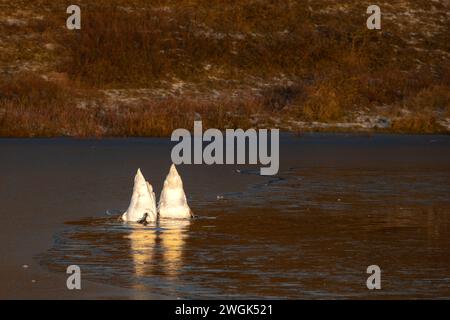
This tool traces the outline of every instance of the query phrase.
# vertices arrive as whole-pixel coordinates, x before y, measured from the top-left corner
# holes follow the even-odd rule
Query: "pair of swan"
[[[165,180],[163,188],[157,208],[155,194],[152,186],[144,177],[140,169],[138,169],[134,182],[133,194],[128,209],[121,217],[123,221],[145,223],[151,223],[157,221],[158,218],[165,219],[190,219],[193,215],[191,210],[188,205],[181,178],[174,164],[173,163]]]

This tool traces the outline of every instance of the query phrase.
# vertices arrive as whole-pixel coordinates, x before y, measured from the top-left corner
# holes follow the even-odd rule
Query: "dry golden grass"
[[[57,48],[50,53],[35,44],[26,42],[0,60],[2,65],[15,58],[20,63],[32,61],[48,67],[47,74],[57,74],[56,79],[46,81],[35,75],[15,75],[3,79],[0,88],[0,134],[9,136],[94,135],[167,135],[176,127],[191,127],[196,113],[208,126],[222,128],[233,125],[250,126],[249,118],[254,114],[264,115],[266,124],[275,118],[336,123],[358,110],[375,110],[380,106],[389,107],[393,116],[403,109],[411,111],[407,116],[395,118],[391,130],[405,132],[441,132],[438,117],[450,117],[450,68],[445,56],[450,55],[445,44],[450,42],[445,4],[415,0],[399,3],[381,1],[382,12],[397,13],[403,10],[427,10],[435,13],[424,16],[421,24],[410,23],[399,14],[397,19],[383,18],[383,30],[371,32],[365,28],[367,1],[346,0],[339,2],[328,0],[314,2],[277,0],[273,1],[198,0],[160,1],[128,0],[79,0],[82,11],[82,31],[69,31],[64,29],[68,0],[40,0],[31,6],[50,9],[41,13],[44,19],[17,26],[7,26],[9,34],[27,34],[36,29],[44,41],[54,42]],[[157,89],[178,80],[211,91],[230,89],[254,88],[255,95],[248,94],[237,100],[205,99],[196,97],[196,92],[184,92],[135,104],[116,102],[111,109],[99,90],[148,88]],[[413,31],[417,34],[433,34],[424,39],[412,39],[410,35]],[[23,7],[25,2],[14,0],[9,4],[19,3]],[[84,99],[84,108],[78,107]]]
[[[22,74],[13,79],[0,81],[0,88],[0,136],[20,137],[41,136],[41,137],[70,135],[71,136],[83,136],[87,131],[91,135],[95,135],[100,134],[99,129],[95,120],[95,115],[90,110],[78,108],[74,102],[74,98],[79,94],[70,89],[59,84],[47,81],[32,74]]]
[[[395,119],[392,124],[392,129],[394,132],[405,133],[435,133],[446,132],[442,129],[438,129],[441,127],[437,123],[436,116],[429,113],[423,114],[416,114],[411,116],[407,116],[401,119]]]
[[[205,128],[211,127],[232,128],[236,127],[245,128],[251,127],[250,116],[262,107],[259,101],[250,99],[242,101],[238,104],[225,100],[220,103],[216,103],[180,98],[168,98],[131,107],[127,105],[119,105],[111,109],[102,107],[102,101],[94,100],[99,98],[95,96],[91,96],[92,105],[85,105],[81,96],[92,95],[90,91],[80,89],[74,90],[60,83],[53,83],[31,74],[24,74],[11,81],[0,82],[0,136],[9,137],[40,137],[63,136],[86,137],[115,136],[169,136],[173,130],[181,127],[191,128],[194,120],[201,116]]]

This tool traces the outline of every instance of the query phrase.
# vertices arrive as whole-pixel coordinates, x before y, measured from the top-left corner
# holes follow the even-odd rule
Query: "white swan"
[[[169,173],[165,179],[163,189],[160,198],[158,207],[159,217],[163,219],[167,218],[170,219],[190,219],[193,215],[191,210],[188,205],[185,193],[183,187],[183,183],[180,177],[174,164],[172,164]]]
[[[151,184],[146,181],[140,169],[139,168],[135,177],[134,182],[133,194],[128,209],[122,216],[122,220],[126,221],[135,222],[155,222],[157,219],[156,198],[152,188]]]

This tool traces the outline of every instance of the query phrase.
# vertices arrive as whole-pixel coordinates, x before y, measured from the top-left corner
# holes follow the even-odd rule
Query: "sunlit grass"
[[[3,78],[0,90],[0,135],[34,136],[69,135],[83,136],[98,135],[167,135],[176,127],[191,127],[194,117],[200,117],[211,126],[221,128],[232,125],[251,126],[250,116],[257,114],[268,124],[275,118],[304,121],[335,122],[348,118],[351,113],[360,110],[373,111],[382,106],[395,116],[391,130],[405,132],[440,132],[439,117],[449,116],[450,67],[446,61],[436,55],[450,39],[448,33],[436,33],[417,49],[409,42],[409,27],[384,18],[382,31],[370,31],[365,28],[365,10],[369,2],[348,0],[337,3],[333,1],[304,2],[300,1],[258,1],[190,0],[174,1],[115,0],[79,1],[82,11],[82,31],[69,31],[64,29],[67,1],[39,0],[40,7],[46,7],[45,17],[23,26],[8,26],[11,35],[38,30],[45,40],[56,44],[56,50],[47,52],[33,42],[24,42],[16,52],[10,52],[1,62],[16,60],[45,64],[63,80],[43,80],[38,73],[16,74]],[[160,88],[175,81],[180,81],[208,91],[247,90],[248,94],[230,100],[198,98],[195,92],[185,91],[160,98],[150,97],[147,101],[131,105],[117,101],[111,109],[100,90],[119,89]],[[418,10],[424,6],[432,8],[422,0],[410,0],[405,8]],[[402,4],[391,4],[395,9],[404,10]],[[435,2],[434,7],[442,11],[442,5]],[[391,10],[384,1],[384,12]]]

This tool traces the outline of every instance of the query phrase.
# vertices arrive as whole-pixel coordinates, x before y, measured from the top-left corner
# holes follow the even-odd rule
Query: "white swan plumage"
[[[156,205],[156,198],[153,189],[152,185],[146,181],[140,169],[138,169],[137,173],[134,180],[134,185],[133,192],[129,207],[126,212],[122,216],[122,220],[132,222],[142,222],[146,221],[148,223],[156,221],[158,217]]]
[[[188,205],[185,193],[183,187],[183,183],[181,178],[174,164],[172,164],[169,172],[164,182],[163,190],[162,190],[158,206],[159,217],[163,219],[190,219],[193,215],[191,210]]]

